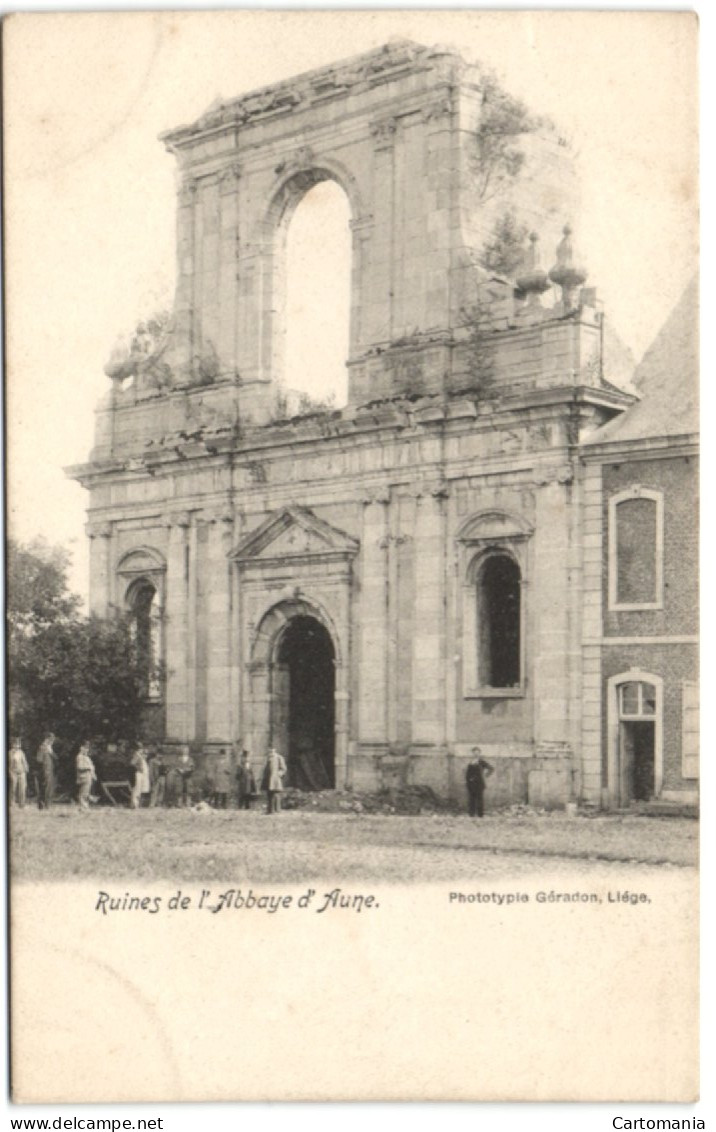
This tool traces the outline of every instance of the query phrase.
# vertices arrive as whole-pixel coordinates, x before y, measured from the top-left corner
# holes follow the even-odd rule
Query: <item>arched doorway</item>
[[[302,614],[290,619],[278,642],[272,676],[271,700],[272,740],[285,754],[288,767],[288,784],[303,790],[329,789],[335,787],[335,652],[330,635],[324,626],[313,616]]]

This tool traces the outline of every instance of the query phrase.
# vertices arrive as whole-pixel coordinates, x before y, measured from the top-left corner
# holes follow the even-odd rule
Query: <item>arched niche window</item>
[[[123,593],[123,605],[129,616],[132,635],[136,646],[147,699],[156,702],[161,698],[161,667],[163,660],[163,623],[165,564],[163,557],[152,548],[138,548],[123,556],[117,567],[117,574]]]
[[[502,512],[485,512],[471,518],[458,532],[458,540],[462,545],[463,569],[462,665],[463,671],[463,695],[467,697],[519,696],[524,694],[526,642],[525,581],[528,543],[533,529],[523,518]]]
[[[663,497],[661,493],[634,484],[626,490],[612,496],[609,501],[609,609],[616,611],[659,609],[663,607]]]
[[[480,685],[487,688],[510,690],[518,689],[521,682],[521,578],[519,565],[509,554],[499,551],[488,555],[480,565],[477,575],[477,617],[478,677]]]
[[[159,668],[161,657],[161,615],[159,594],[154,584],[147,579],[139,579],[131,586],[127,596],[131,619],[131,629],[137,652],[138,659],[147,698],[153,700],[159,699],[161,691],[159,677]]]

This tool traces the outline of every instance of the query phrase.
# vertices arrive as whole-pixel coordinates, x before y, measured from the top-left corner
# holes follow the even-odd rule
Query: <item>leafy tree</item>
[[[480,121],[475,133],[475,149],[473,167],[479,201],[487,202],[508,187],[519,175],[525,160],[525,155],[519,145],[520,138],[537,130],[544,120],[531,115],[525,104],[504,90],[493,73],[485,72],[482,83],[482,103]]]
[[[13,733],[21,736],[28,752],[34,752],[44,733],[52,729],[60,741],[60,754],[66,763],[86,737],[105,742],[136,738],[141,726],[146,680],[127,618],[103,619],[80,615],[80,599],[68,591],[66,576],[68,557],[65,551],[35,542],[26,547],[11,540],[8,545],[7,572],[8,655],[10,726]]]
[[[512,276],[518,269],[524,259],[528,229],[526,224],[518,222],[514,211],[507,211],[500,216],[482,250],[481,261],[487,269],[503,276]]]
[[[75,617],[81,605],[80,598],[67,592],[66,573],[69,563],[69,555],[64,549],[50,546],[41,539],[35,539],[27,547],[9,539],[7,553],[7,584],[8,600],[7,613],[10,644],[33,635],[48,625],[70,621]]]

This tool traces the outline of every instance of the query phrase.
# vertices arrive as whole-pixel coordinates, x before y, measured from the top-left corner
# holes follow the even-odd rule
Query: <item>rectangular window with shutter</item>
[[[699,684],[694,681],[684,681],[682,688],[682,774],[685,779],[698,779],[699,775]]]

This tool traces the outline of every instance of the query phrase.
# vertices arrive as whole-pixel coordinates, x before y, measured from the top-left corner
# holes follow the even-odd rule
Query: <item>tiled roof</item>
[[[596,444],[618,440],[632,440],[690,434],[698,431],[698,376],[699,372],[698,339],[699,297],[698,278],[694,277],[635,371],[633,382],[642,399],[619,416],[594,432],[585,443]]]

